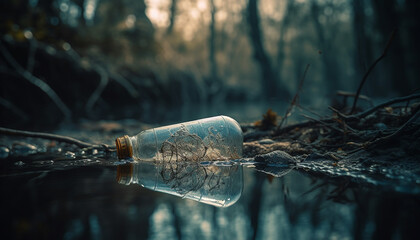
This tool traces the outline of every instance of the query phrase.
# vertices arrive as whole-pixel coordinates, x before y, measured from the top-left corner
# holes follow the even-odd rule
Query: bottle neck
[[[117,154],[119,159],[133,158],[133,148],[132,143],[129,136],[127,135],[125,135],[125,136],[117,138],[116,141]]]

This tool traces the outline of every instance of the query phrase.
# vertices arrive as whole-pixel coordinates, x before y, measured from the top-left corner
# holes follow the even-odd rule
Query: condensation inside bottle
[[[179,162],[184,161],[207,161],[236,159],[242,157],[242,148],[243,140],[242,131],[239,125],[234,119],[224,116],[214,117],[172,125],[147,130],[142,132],[135,136],[130,138],[133,150],[133,158],[138,160],[151,161]]]

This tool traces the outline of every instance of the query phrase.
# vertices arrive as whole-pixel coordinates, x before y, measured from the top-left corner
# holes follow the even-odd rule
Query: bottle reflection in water
[[[243,185],[243,179],[242,166],[235,165],[231,166],[220,166],[210,165],[204,166],[197,163],[171,163],[163,162],[156,164],[150,162],[138,161],[138,162],[117,166],[117,181],[121,184],[128,185],[134,183],[155,191],[166,193],[208,204],[220,207],[228,207],[235,203],[241,196]]]
[[[239,124],[232,118],[225,116],[219,116],[203,119],[151,129],[144,131],[133,137],[125,136],[116,139],[117,152],[120,159],[131,158],[138,160],[158,162],[159,161],[172,162],[195,161],[206,161],[236,159],[242,157],[242,148],[243,140],[242,131]]]

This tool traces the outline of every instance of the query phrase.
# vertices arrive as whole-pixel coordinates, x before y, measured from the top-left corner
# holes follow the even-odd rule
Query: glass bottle
[[[117,166],[117,182],[124,185],[138,184],[151,190],[165,193],[219,207],[227,207],[232,205],[240,198],[243,187],[243,177],[242,166],[238,165],[223,166],[209,165],[204,165],[193,162],[172,163],[164,162],[155,163],[148,161],[135,161],[135,162]]]
[[[151,129],[140,132],[138,135],[130,137],[126,135],[116,139],[117,153],[119,159],[132,158],[136,160],[157,162],[159,161],[172,162],[193,161],[198,162],[220,160],[236,159],[242,156],[243,135],[240,125],[232,118],[225,116],[217,116],[198,120]]]

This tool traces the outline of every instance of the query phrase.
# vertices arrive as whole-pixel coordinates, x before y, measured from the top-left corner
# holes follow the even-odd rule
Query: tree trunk
[[[287,8],[286,8],[284,17],[282,20],[280,28],[280,35],[278,44],[277,59],[277,66],[276,73],[281,79],[282,70],[285,54],[284,48],[285,42],[284,38],[287,31],[286,31],[289,26],[292,15],[293,17],[293,12],[295,7],[294,5],[294,1],[284,0],[285,4],[287,4]]]
[[[401,32],[397,32],[395,38],[392,43],[387,59],[383,63],[385,73],[382,77],[382,82],[388,82],[392,84],[390,87],[398,93],[403,95],[408,94],[412,90],[406,76],[404,49],[401,40]],[[376,22],[380,33],[382,37],[382,40],[380,44],[382,50],[385,46],[393,30],[398,28],[400,25],[400,17],[396,9],[396,0],[372,0],[373,8],[375,12]]]
[[[175,19],[176,11],[177,0],[172,0],[172,3],[170,9],[170,22],[167,30],[167,34],[172,34],[175,23]]]
[[[355,74],[354,83],[355,81],[354,88],[355,90],[357,88],[360,81],[370,65],[374,60],[372,56],[372,42],[370,38],[367,34],[366,27],[366,17],[364,13],[365,5],[365,0],[353,0],[352,6],[353,8],[353,26],[355,47],[354,56],[354,68]],[[381,83],[376,82],[380,79],[376,76],[375,72],[372,72],[370,79],[366,84],[365,88],[368,95],[378,94],[377,86]]]
[[[410,52],[408,52],[407,65],[406,69],[408,70],[407,74],[410,82],[412,86],[411,89],[418,89],[420,82],[418,81],[418,77],[420,74],[420,68],[419,70],[420,62],[420,27],[419,20],[420,4],[420,0],[406,0],[405,3],[406,25],[407,27],[406,32],[408,36],[406,40],[408,40],[406,45]]]
[[[214,2],[214,0],[210,0],[211,20],[209,28],[210,35],[209,38],[209,58],[210,68],[209,79],[207,82],[208,91],[209,95],[208,94],[209,101],[212,101],[213,96],[217,95],[221,90],[222,86],[222,84],[218,76],[218,71],[217,62],[215,58],[216,47],[215,46],[215,34],[216,36],[215,27],[215,15],[217,10],[216,9]]]
[[[317,1],[312,1],[311,6],[311,12],[315,29],[318,35],[318,41],[320,53],[323,65],[323,74],[324,80],[327,86],[327,94],[332,94],[340,88],[339,80],[337,74],[339,66],[336,64],[336,60],[334,59],[333,52],[331,52],[329,47],[330,43],[326,38],[324,29],[322,25],[319,21],[320,10]]]
[[[262,89],[263,93],[262,94],[266,99],[283,98],[289,98],[289,93],[285,88],[279,89],[277,85],[277,78],[274,72],[272,67],[271,62],[266,52],[262,43],[262,39],[259,19],[257,3],[257,0],[249,0],[247,8],[247,18],[250,30],[249,33],[251,42],[253,46],[254,54],[255,59],[258,61],[261,73]]]

